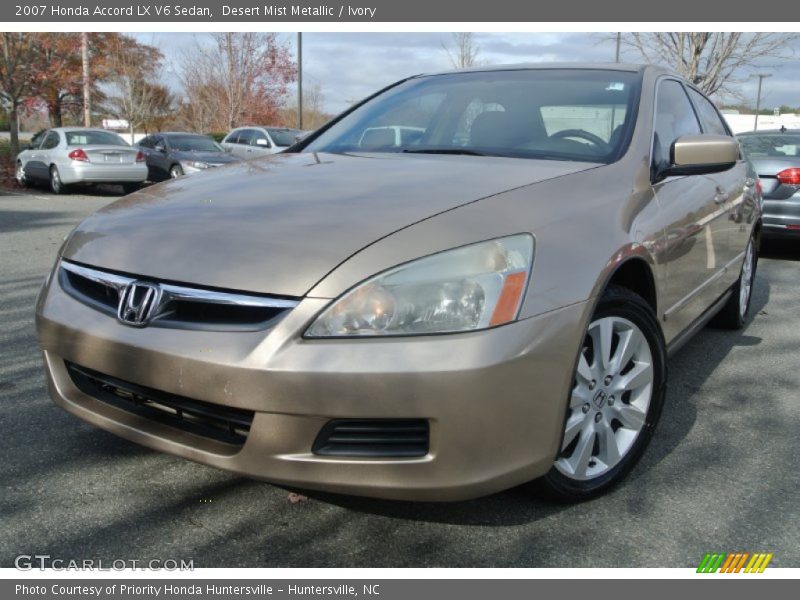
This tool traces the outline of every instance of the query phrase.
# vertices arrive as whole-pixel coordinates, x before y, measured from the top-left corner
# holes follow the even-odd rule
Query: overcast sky
[[[412,74],[450,69],[451,65],[442,44],[451,45],[452,33],[409,32],[405,33],[307,33],[303,35],[304,85],[320,84],[326,110],[335,113],[384,86]],[[609,34],[589,33],[476,33],[475,37],[480,49],[480,59],[487,64],[554,61],[614,61],[615,45]],[[761,105],[770,108],[784,104],[795,107],[800,105],[800,43],[797,43],[796,59],[763,65],[762,70],[774,75],[764,81]],[[178,88],[176,72],[185,54],[198,43],[208,43],[209,34],[173,33],[135,34],[140,41],[158,46],[166,57],[167,68],[163,76],[173,88]],[[741,84],[742,94],[754,104],[756,92],[755,78]],[[296,35],[280,34],[294,54]],[[623,59],[640,61],[633,53],[623,54]]]

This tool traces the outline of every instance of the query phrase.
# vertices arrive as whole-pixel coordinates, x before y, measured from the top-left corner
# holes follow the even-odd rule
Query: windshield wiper
[[[493,155],[468,149],[458,148],[422,148],[420,149],[404,149],[400,152],[407,153],[434,154],[461,155],[478,156],[493,156]]]

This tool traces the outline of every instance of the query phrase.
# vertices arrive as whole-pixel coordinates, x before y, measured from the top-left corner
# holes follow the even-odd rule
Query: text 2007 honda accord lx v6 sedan
[[[37,321],[52,397],[67,411],[101,428],[155,449],[286,486],[401,499],[450,500],[479,496],[535,479],[554,496],[575,501],[598,494],[622,478],[636,463],[652,435],[664,401],[667,355],[713,317],[723,326],[741,327],[747,318],[760,229],[759,183],[715,107],[691,85],[653,66],[551,65],[506,67],[413,77],[386,88],[281,155],[231,166],[153,187],[118,201],[87,219],[68,237],[37,304]]]

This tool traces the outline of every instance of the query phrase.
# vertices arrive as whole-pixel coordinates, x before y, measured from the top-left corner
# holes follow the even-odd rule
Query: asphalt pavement
[[[63,238],[83,217],[113,200],[117,191],[110,189],[55,197],[40,190],[0,195],[0,500],[0,567],[10,567],[19,554],[47,554],[61,559],[193,560],[195,567],[500,567],[523,566],[574,567],[696,567],[707,551],[773,552],[773,566],[800,567],[800,394],[800,244],[770,245],[760,262],[754,291],[751,323],[741,332],[704,329],[669,362],[669,390],[659,429],[644,458],[624,484],[600,499],[573,506],[553,505],[520,488],[472,501],[453,504],[422,504],[316,494],[292,503],[287,490],[151,451],[87,425],[54,405],[47,396],[33,324],[34,301]]]

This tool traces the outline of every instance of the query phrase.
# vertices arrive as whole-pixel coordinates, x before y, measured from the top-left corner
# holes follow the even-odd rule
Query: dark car
[[[169,132],[149,135],[140,141],[138,145],[144,154],[148,170],[148,180],[153,181],[159,181],[200,172],[210,168],[241,161],[238,157],[233,156],[208,136],[190,133]]]
[[[779,130],[769,130],[743,133],[738,135],[743,150],[754,166],[759,176],[763,190],[763,237],[800,238],[800,130],[792,130],[783,128]]]

